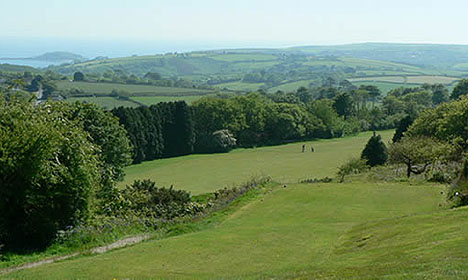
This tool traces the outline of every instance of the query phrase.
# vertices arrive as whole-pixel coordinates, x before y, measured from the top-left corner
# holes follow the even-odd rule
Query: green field
[[[121,186],[132,183],[135,179],[152,179],[161,186],[167,186],[174,185],[174,187],[188,190],[195,194],[211,192],[224,187],[230,187],[243,182],[254,176],[265,175],[271,176],[274,180],[284,183],[295,183],[303,179],[328,177],[333,177],[338,166],[352,156],[358,156],[372,133],[366,132],[354,137],[348,137],[341,139],[320,140],[309,142],[288,144],[279,146],[265,147],[253,149],[238,149],[225,154],[194,155],[151,161],[131,166],[125,169],[126,175],[125,179]],[[302,153],[301,148],[303,144],[314,147],[315,152]],[[393,134],[393,131],[386,131],[381,133],[385,141],[389,140]]]
[[[85,96],[74,96],[67,99],[68,103],[77,101],[97,104],[107,109],[110,109],[121,106],[128,107],[134,107],[142,105],[150,105],[162,102],[179,101],[184,101],[190,103],[199,99],[204,96],[212,95],[216,92],[212,90],[203,90],[187,88],[163,87],[147,85],[135,85],[108,83],[76,82],[64,81],[57,81],[58,90],[78,89],[82,90]],[[116,97],[109,96],[113,90],[124,91],[131,97],[128,100],[120,99]]]
[[[402,87],[416,87],[419,85],[413,84],[402,84],[383,82],[365,81],[361,81],[359,82],[352,82],[352,84],[358,87],[362,85],[370,85],[377,86],[384,94],[385,95],[391,90]]]
[[[100,255],[83,256],[73,259],[0,276],[7,279],[181,279],[263,279],[267,278],[322,279],[466,279],[468,275],[468,226],[468,206],[451,211],[445,201],[446,186],[434,184],[423,184],[372,182],[361,176],[347,183],[297,184],[298,179],[328,176],[333,176],[338,165],[349,156],[358,155],[371,133],[364,133],[354,137],[306,142],[314,147],[316,152],[300,153],[302,143],[252,149],[239,149],[227,154],[197,155],[153,161],[127,168],[128,176],[144,178],[148,174],[158,181],[178,181],[196,194],[222,187],[224,179],[228,185],[260,173],[272,176],[276,183],[248,194],[227,210],[187,227],[189,233],[149,241]],[[389,139],[393,131],[381,132],[384,139]],[[287,188],[282,186],[287,181]]]
[[[203,90],[187,88],[165,87],[154,86],[148,85],[130,85],[126,84],[104,83],[81,82],[57,81],[57,86],[59,90],[72,89],[74,88],[83,90],[86,94],[102,95],[106,95],[110,94],[113,90],[126,91],[132,96],[195,96],[200,95],[211,94],[214,92],[210,90]]]
[[[405,64],[382,61],[372,60],[359,58],[347,57],[343,57],[337,58],[333,60],[328,58],[319,58],[311,57],[308,61],[304,63],[305,65],[316,66],[334,66],[349,67],[356,68],[357,71],[375,70],[386,71],[393,71],[413,73],[421,73],[425,71],[419,67]]]
[[[425,75],[423,76],[382,76],[370,77],[354,78],[349,80],[352,82],[384,82],[388,83],[407,84],[425,84],[423,83],[435,84],[439,83],[441,84],[448,85],[454,83],[460,79],[454,77],[438,76],[431,76]]]
[[[221,54],[210,56],[211,58],[222,61],[233,62],[256,62],[267,61],[276,60],[277,56],[269,54],[241,53],[228,53],[224,54]]]
[[[83,257],[14,273],[5,277],[28,279],[129,279],[168,278],[207,279],[218,278],[227,279],[264,278],[296,278],[313,279],[317,278],[402,279],[468,278],[467,250],[468,208],[451,211],[439,206],[445,197],[440,194],[444,187],[434,185],[420,186],[392,183],[349,183],[343,184],[289,185],[287,189],[276,187],[238,209],[221,221],[200,231],[159,240],[150,241],[127,248],[99,255]]]
[[[113,108],[122,106],[125,107],[135,107],[140,106],[139,104],[131,101],[123,100],[112,97],[105,97],[100,96],[102,97],[76,97],[67,98],[66,101],[69,102],[76,102],[91,103],[96,104],[106,109],[113,109]]]
[[[195,101],[198,100],[203,97],[210,96],[212,95],[197,95],[199,96],[193,95],[195,96],[141,96],[131,97],[131,100],[133,100],[137,102],[148,106],[162,102],[184,101],[188,104],[190,104]]]
[[[431,83],[438,83],[451,84],[456,78],[464,75],[464,65],[460,63],[458,67],[425,67],[423,62],[410,64],[406,59],[388,59],[401,52],[399,46],[387,46],[397,48],[391,53],[384,54],[378,59],[370,59],[374,52],[364,56],[359,51],[362,46],[354,45],[344,53],[337,49],[337,54],[333,54],[323,48],[319,47],[315,51],[307,47],[301,48],[271,49],[242,49],[205,51],[159,55],[137,56],[96,60],[69,65],[53,67],[53,69],[63,74],[70,75],[77,71],[81,71],[85,73],[101,73],[118,69],[130,74],[143,76],[148,72],[157,72],[166,78],[175,77],[189,80],[196,84],[205,84],[211,80],[209,84],[221,89],[225,88],[237,91],[256,91],[261,88],[273,92],[280,90],[288,92],[293,91],[302,86],[310,86],[308,81],[320,80],[324,73],[337,73],[340,79],[357,79],[361,82],[374,77],[381,77],[374,82],[389,82],[414,84]],[[244,76],[253,73],[262,73],[267,75],[257,79],[255,83],[246,83],[241,81]],[[128,89],[128,91],[144,92],[149,89]],[[353,50],[357,50],[356,57],[347,52]],[[413,77],[406,80],[403,76]],[[174,95],[172,94],[155,94],[159,95]],[[237,80],[237,82],[222,82]],[[202,95],[198,93],[189,95]]]
[[[312,81],[313,80],[302,80],[300,81],[293,82],[282,84],[282,85],[271,88],[268,90],[270,93],[274,93],[278,91],[289,92],[294,92],[301,87],[309,88],[311,86],[309,86]]]
[[[256,91],[260,89],[265,86],[265,83],[248,83],[240,81],[236,82],[232,82],[228,83],[217,84],[214,86],[220,89],[227,89],[237,91]]]

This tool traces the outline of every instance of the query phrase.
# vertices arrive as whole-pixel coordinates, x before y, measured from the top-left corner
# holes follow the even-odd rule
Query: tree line
[[[356,87],[345,80],[338,84],[332,83],[326,86],[311,89],[301,88],[294,92],[287,93],[279,91],[270,95],[262,91],[241,95],[228,95],[204,97],[189,106],[183,102],[172,102],[134,108],[115,108],[112,112],[126,129],[134,149],[133,162],[137,163],[147,160],[197,153],[225,152],[235,147],[252,147],[275,144],[306,139],[342,137],[362,131],[395,128],[401,123],[412,121],[426,108],[432,108],[451,99],[448,90],[442,85],[427,85],[411,88],[398,88],[391,91],[384,97],[376,86],[364,86]],[[455,88],[456,93],[460,86]]]

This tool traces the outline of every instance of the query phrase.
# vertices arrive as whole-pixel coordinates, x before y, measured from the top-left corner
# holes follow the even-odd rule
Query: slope
[[[342,278],[346,277],[377,278],[388,277],[399,278],[429,277],[436,274],[442,276],[466,275],[467,264],[464,260],[468,256],[466,236],[468,217],[467,209],[453,211],[443,210],[439,205],[445,199],[441,194],[442,186],[411,186],[404,184],[352,183],[346,184],[291,185],[286,188],[276,188],[263,194],[261,198],[243,207],[222,222],[205,230],[161,240],[155,240],[102,255],[85,257],[15,273],[5,277],[36,279],[53,279],[76,278],[96,279],[129,278],[133,279],[150,278],[286,278],[296,277],[313,278],[319,277]]]

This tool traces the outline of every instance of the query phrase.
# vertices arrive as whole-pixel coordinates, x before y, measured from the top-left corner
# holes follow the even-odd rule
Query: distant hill
[[[364,43],[362,44],[355,44],[331,46],[309,46],[288,48],[287,51],[312,55],[328,55],[353,57],[367,59],[395,62],[403,63],[427,67],[446,68],[452,68],[459,64],[468,63],[468,45],[453,45],[431,44],[406,44],[384,43]]]
[[[393,44],[381,43],[366,43],[334,46],[308,46],[272,49],[227,49],[158,55],[105,58],[49,67],[48,69],[67,75],[79,71],[90,74],[116,71],[128,75],[144,76],[147,72],[156,72],[167,78],[184,78],[196,84],[213,86],[222,90],[227,89],[237,91],[255,91],[261,89],[272,92],[279,91],[293,91],[300,87],[310,87],[323,85],[325,80],[329,77],[336,81],[347,79],[352,80],[355,85],[372,84],[378,83],[383,91],[402,86],[417,86],[424,82],[435,83],[442,81],[451,87],[459,79],[468,77],[468,45]],[[408,79],[409,75],[416,78]]]
[[[33,67],[27,66],[18,65],[8,64],[0,64],[0,71],[11,72],[31,72],[33,73],[40,72],[40,70]]]
[[[80,55],[69,52],[50,52],[37,56],[29,58],[29,59],[43,61],[83,61],[87,60],[86,58]]]

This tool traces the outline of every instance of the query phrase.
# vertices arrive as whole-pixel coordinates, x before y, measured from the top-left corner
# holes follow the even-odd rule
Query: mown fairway
[[[464,279],[468,277],[468,226],[468,208],[448,209],[443,192],[446,186],[432,184],[418,185],[399,183],[369,182],[364,179],[350,183],[290,184],[284,189],[281,184],[250,193],[228,211],[211,217],[192,228],[197,230],[185,234],[147,242],[99,255],[87,256],[0,276],[5,278],[22,279],[89,279],[230,278],[293,278],[420,279]],[[339,164],[349,156],[359,154],[371,133],[365,133],[355,137],[308,142],[309,148],[312,143],[317,152],[301,153],[301,143],[247,150],[236,150],[229,154],[207,155],[195,155],[146,163],[128,168],[129,174],[136,177],[146,174],[161,179],[178,181],[177,186],[187,186],[195,193],[211,191],[222,186],[221,182],[244,181],[250,174],[262,171],[280,182],[296,182],[301,178],[332,176]],[[391,130],[381,133],[387,140],[392,134]]]
[[[327,278],[347,278],[351,277],[375,279],[385,277],[392,279],[452,277],[464,278],[468,276],[466,260],[468,253],[467,233],[468,209],[444,210],[442,187],[433,185],[419,186],[389,183],[351,183],[347,184],[293,184],[287,188],[275,187],[272,192],[265,192],[235,211],[220,222],[201,231],[160,240],[155,240],[101,255],[85,257],[15,273],[7,277],[34,279],[99,279],[198,278]]]
[[[224,187],[230,187],[243,182],[254,176],[263,175],[271,176],[276,181],[284,183],[295,183],[303,179],[333,177],[336,172],[338,166],[352,156],[358,156],[372,134],[370,131],[356,136],[339,139],[323,140],[252,149],[238,149],[226,154],[194,155],[153,161],[127,167],[125,180],[121,185],[129,184],[138,179],[151,179],[161,186],[167,186],[174,185],[174,187],[188,190],[195,194],[211,192]],[[392,137],[393,131],[380,132],[386,142]],[[307,146],[306,152],[302,153],[302,144]],[[313,145],[315,153],[309,150]]]

